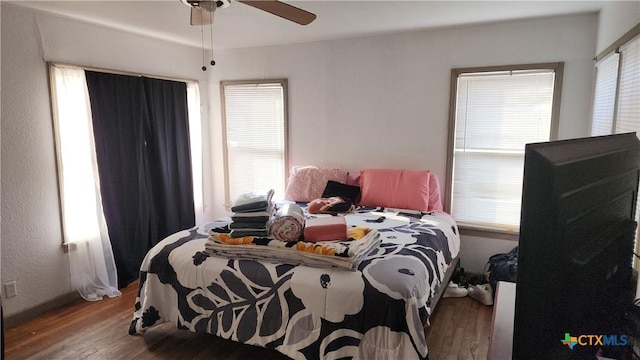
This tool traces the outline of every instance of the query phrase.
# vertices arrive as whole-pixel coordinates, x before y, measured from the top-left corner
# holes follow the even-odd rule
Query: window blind
[[[591,135],[596,136],[612,134],[614,114],[615,105],[618,73],[619,55],[613,53],[596,64],[596,77],[593,110]]]
[[[525,144],[550,140],[554,82],[554,70],[527,70],[484,73],[466,73],[458,76],[455,115],[455,135],[451,210],[454,217],[460,224],[483,228],[518,232],[519,223]]]
[[[615,133],[621,133],[634,131],[640,133],[640,36],[636,36],[633,40],[620,48],[621,59],[620,66],[620,79],[616,117],[616,122]]]
[[[242,193],[274,189],[275,193],[274,197],[284,197],[285,177],[286,168],[285,153],[286,128],[285,117],[285,88],[283,83],[255,83],[253,84],[229,84],[223,85],[225,114],[227,170],[227,205],[232,204]]]

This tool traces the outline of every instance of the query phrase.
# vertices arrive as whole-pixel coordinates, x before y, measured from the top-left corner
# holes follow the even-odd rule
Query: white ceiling
[[[218,9],[215,13],[213,29],[215,49],[235,48],[304,42],[363,36],[386,33],[538,17],[599,11],[605,1],[425,1],[388,0],[384,1],[345,0],[321,1],[284,1],[316,14],[318,19],[308,25],[302,26],[238,2],[233,1],[228,7]],[[144,0],[116,1],[112,0],[68,1],[18,1],[12,3],[88,22],[198,47],[202,46],[202,34],[204,34],[205,47],[210,48],[209,34],[212,29],[189,26],[190,8],[177,0],[148,1]]]

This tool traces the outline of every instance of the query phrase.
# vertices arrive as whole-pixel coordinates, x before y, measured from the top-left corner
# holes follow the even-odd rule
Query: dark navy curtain
[[[147,251],[163,238],[172,233],[194,226],[195,221],[189,139],[186,83],[132,76],[86,71],[86,75],[91,107],[103,206],[117,269],[119,287],[123,287],[137,279],[141,263]]]

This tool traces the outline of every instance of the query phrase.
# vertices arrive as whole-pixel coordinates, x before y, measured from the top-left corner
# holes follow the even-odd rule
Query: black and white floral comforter
[[[150,327],[165,322],[173,322],[181,329],[209,333],[239,342],[275,349],[294,359],[410,359],[427,357],[427,349],[424,330],[431,312],[430,303],[440,285],[448,266],[459,251],[459,239],[456,224],[446,213],[418,214],[386,209],[362,209],[346,216],[348,225],[364,225],[378,230],[383,242],[364,258],[356,271],[334,268],[297,265],[215,257],[206,252],[204,245],[210,229],[226,225],[226,221],[218,221],[179,232],[166,238],[149,251],[141,267],[138,294],[130,334],[142,334]]]

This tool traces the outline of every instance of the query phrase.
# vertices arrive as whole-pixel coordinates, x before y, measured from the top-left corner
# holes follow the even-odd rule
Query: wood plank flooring
[[[142,336],[132,336],[127,333],[132,316],[137,286],[135,282],[124,289],[121,297],[95,302],[77,301],[46,313],[27,323],[5,330],[5,359],[97,359],[101,360],[122,359],[198,359],[231,360],[250,359],[285,360],[289,358],[275,351],[237,343],[206,334],[197,334],[176,329],[175,325],[166,323],[150,329]],[[467,359],[480,360],[487,359],[492,307],[484,305],[468,297],[462,298],[443,298],[431,319],[431,327],[427,336],[431,360]]]

